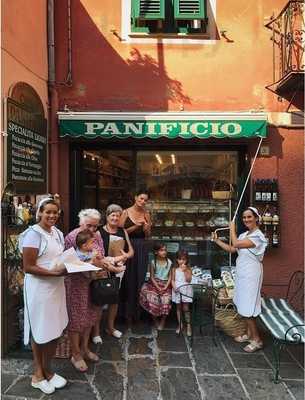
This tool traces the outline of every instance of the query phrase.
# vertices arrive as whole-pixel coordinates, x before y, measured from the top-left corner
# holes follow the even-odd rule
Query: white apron
[[[47,343],[61,336],[68,323],[68,316],[66,306],[66,298],[64,281],[64,277],[46,277],[34,275],[26,273],[24,283],[24,343],[28,345],[31,334],[34,341],[39,344]],[[46,239],[48,244],[45,253],[37,258],[37,265],[42,268],[49,269],[52,260],[63,252],[63,247],[56,233],[50,235],[36,224],[36,228]]]
[[[236,262],[236,271],[234,297],[233,301],[237,308],[239,315],[246,317],[257,317],[261,312],[261,294],[260,294],[263,278],[263,268],[262,261],[267,244],[267,240],[261,231],[257,229],[249,235],[247,231],[238,236],[238,240],[249,239],[255,244],[255,248],[245,249],[238,249],[238,256]]]

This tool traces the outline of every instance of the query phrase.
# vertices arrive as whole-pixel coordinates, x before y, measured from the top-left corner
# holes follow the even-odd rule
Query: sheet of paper
[[[75,262],[80,261],[74,248],[73,247],[66,250],[59,256],[55,258],[51,264],[51,268],[54,269],[57,267],[55,266],[59,266],[65,263],[66,262]]]
[[[68,273],[74,273],[90,271],[98,271],[101,269],[91,264],[79,261],[79,263],[69,263],[65,262],[64,264],[66,268]]]
[[[69,273],[73,273],[91,271],[96,271],[101,269],[89,263],[83,262],[79,259],[76,252],[74,248],[70,248],[64,252],[52,262],[52,269],[55,269],[62,265],[64,265]]]

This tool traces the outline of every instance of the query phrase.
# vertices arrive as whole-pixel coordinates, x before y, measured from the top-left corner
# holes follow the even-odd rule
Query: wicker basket
[[[233,188],[232,184],[229,184],[225,182],[224,182],[219,181],[215,182],[212,192],[212,198],[214,199],[223,200],[227,200],[231,198],[232,198],[233,192]],[[222,189],[225,187],[227,187],[226,191]]]
[[[217,299],[218,300],[216,300],[218,304],[223,305],[232,304],[232,297],[229,297],[227,293],[226,288],[220,288],[218,292]]]
[[[58,340],[56,349],[55,358],[59,358],[66,359],[70,358],[71,354],[71,348],[70,343],[67,332],[65,332]]]
[[[234,304],[230,304],[223,308],[216,307],[215,316],[215,324],[221,329],[229,336],[234,337],[240,336],[246,334],[247,328],[245,319],[240,316],[235,309]]]

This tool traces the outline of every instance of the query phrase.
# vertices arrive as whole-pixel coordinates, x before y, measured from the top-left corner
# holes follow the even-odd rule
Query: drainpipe
[[[48,166],[49,186],[48,190],[52,193],[60,192],[59,171],[59,151],[58,132],[57,123],[58,97],[55,82],[55,46],[54,23],[54,0],[48,0],[47,4],[48,8],[47,22],[48,42],[48,83],[49,105],[48,144],[49,142],[49,161]]]

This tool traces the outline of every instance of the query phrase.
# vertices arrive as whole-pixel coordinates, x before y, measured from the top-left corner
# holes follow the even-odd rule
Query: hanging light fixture
[[[157,160],[159,163],[159,164],[163,164],[163,162],[159,154],[155,154],[155,156]]]

